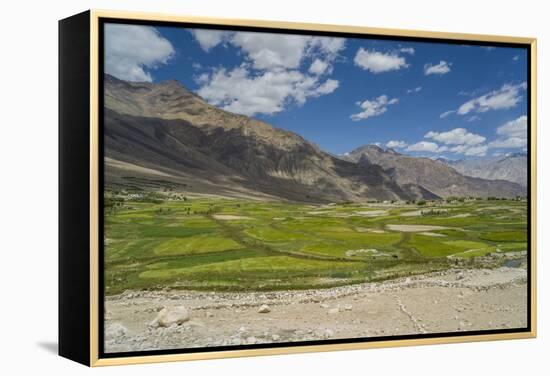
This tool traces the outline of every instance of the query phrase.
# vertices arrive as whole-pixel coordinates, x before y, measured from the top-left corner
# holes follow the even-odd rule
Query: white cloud
[[[473,122],[481,120],[481,117],[476,115],[471,115],[473,116],[468,117],[467,122]]]
[[[392,140],[386,143],[386,147],[394,149],[401,149],[407,147],[408,145],[405,141],[397,140]]]
[[[405,58],[393,53],[388,53],[388,54],[372,50],[368,50],[361,47],[357,52],[354,61],[356,65],[375,74],[389,71],[398,70],[402,68],[406,68],[408,65],[406,62]]]
[[[339,52],[345,48],[345,38],[331,37],[310,37],[310,50],[318,49],[320,53],[328,56],[332,60],[336,57]]]
[[[207,84],[201,87],[197,92],[210,103],[229,111],[251,116],[258,114],[273,114],[282,111],[290,101],[302,106],[309,97],[316,97],[333,92],[338,86],[338,81],[331,79],[321,82],[317,78],[303,74],[296,70],[289,70],[269,71],[259,74],[255,74],[244,65],[229,72],[222,68],[215,71],[209,76]]]
[[[516,119],[509,121],[503,125],[497,128],[497,135],[508,137],[527,138],[527,116],[524,115],[519,117]]]
[[[328,67],[329,67],[329,64],[324,61],[317,58],[317,59],[314,60],[309,69],[309,72],[316,75],[321,75],[326,72]]]
[[[388,106],[398,103],[398,98],[389,99],[386,95],[382,95],[372,100],[366,100],[362,102],[357,102],[357,105],[359,105],[363,111],[351,115],[350,118],[354,121],[364,120],[370,117],[378,116],[386,112]]]
[[[439,117],[443,119],[443,118],[447,118],[450,115],[456,112],[455,110],[448,110],[450,111],[443,112]]]
[[[468,101],[459,107],[456,114],[465,115],[473,111],[481,113],[491,110],[508,109],[516,106],[522,99],[521,90],[525,90],[527,86],[525,82],[516,85],[504,84],[499,90],[494,90],[486,94]]]
[[[527,144],[527,140],[522,138],[512,137],[511,138],[505,139],[500,139],[493,141],[489,143],[489,147],[494,148],[518,148],[525,147]]]
[[[408,53],[406,54],[414,55],[415,51],[414,48],[410,47],[406,47],[408,48],[400,48],[399,51],[403,53]]]
[[[436,153],[443,152],[448,150],[448,147],[444,146],[439,146],[437,143],[425,141],[420,141],[420,142],[410,145],[405,149],[406,151],[419,152],[425,152]]]
[[[208,51],[214,47],[230,38],[232,34],[231,32],[217,30],[203,29],[192,29],[191,32],[204,51]]]
[[[244,51],[255,69],[263,70],[284,69],[297,69],[304,58],[310,56],[319,55],[325,58],[323,62],[328,65],[325,70],[329,69],[329,64],[337,57],[339,52],[345,47],[345,38],[316,37],[296,35],[289,35],[269,33],[243,32],[239,32],[234,34],[230,42]]]
[[[420,86],[418,87],[417,87],[413,89],[409,89],[407,90],[407,94],[416,93],[422,90],[422,87]]]
[[[303,57],[310,37],[306,36],[248,32],[240,32],[235,34],[231,41],[231,43],[239,47],[246,53],[256,69],[267,70],[278,68],[294,69],[298,68]]]
[[[339,85],[339,81],[337,80],[331,79],[327,79],[323,84],[319,85],[315,91],[316,94],[320,95],[329,94],[333,92]]]
[[[434,74],[441,75],[448,73],[451,71],[450,66],[453,64],[442,60],[439,63],[434,65],[430,63],[431,64],[425,64],[424,69],[424,74],[426,75],[430,75]]]
[[[152,78],[150,70],[155,68],[162,64],[166,64],[175,52],[173,46],[167,39],[163,38],[155,28],[147,26],[118,24],[107,23],[105,26],[105,72],[124,80],[133,81],[144,81],[151,82]]]
[[[464,144],[466,145],[457,145],[449,149],[451,152],[459,154],[463,154],[467,156],[485,156],[488,149],[488,145],[470,145]]]
[[[484,144],[486,137],[472,133],[463,128],[456,128],[446,132],[438,132],[430,131],[423,137],[432,139],[448,146],[442,146],[442,148],[446,148],[447,151],[458,154],[463,154],[469,156],[482,156],[486,154],[488,146]],[[439,151],[442,151],[440,147]]]
[[[472,133],[468,131],[464,128],[456,128],[446,132],[437,132],[431,131],[427,133],[424,137],[433,139],[446,145],[470,145],[468,146],[477,145],[483,143],[486,139],[485,137],[477,134]]]
[[[273,114],[284,110],[286,106],[292,104],[303,105],[308,99],[331,93],[339,87],[339,81],[332,79],[320,79],[332,72],[332,65],[339,56],[339,52],[345,48],[345,39],[341,38],[317,37],[268,33],[238,32],[223,40],[239,48],[243,52],[244,61],[240,66],[231,70],[222,67],[213,70],[204,81],[201,76],[202,86],[197,92],[210,103],[226,110],[250,116],[258,114]],[[302,72],[304,65],[309,68]]]
[[[209,79],[209,75],[207,73],[203,73],[199,75],[194,77],[194,81],[199,85],[201,85],[207,83]]]
[[[497,128],[496,133],[501,137],[500,138],[489,143],[489,147],[494,148],[522,148],[527,146],[527,116],[521,116],[516,119],[510,121]]]

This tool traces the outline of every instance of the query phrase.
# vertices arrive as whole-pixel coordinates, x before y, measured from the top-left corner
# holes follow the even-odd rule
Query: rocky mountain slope
[[[360,164],[335,158],[296,134],[248,117],[227,112],[210,105],[175,81],[166,81],[158,84],[128,82],[106,75],[104,83],[105,97],[105,182],[110,187],[130,186],[137,188],[168,186],[190,192],[239,197],[273,198],[307,202],[321,202],[374,199],[378,200],[432,198],[434,194],[414,183],[399,184],[382,167],[372,164]]]
[[[374,145],[368,145],[355,149],[344,158],[353,161],[362,166],[373,165],[380,165],[399,185],[410,184],[420,186],[441,197],[456,196],[468,196],[485,197],[489,196],[506,197],[512,197],[526,194],[525,188],[516,183],[502,180],[487,180],[463,175],[447,164],[427,158],[414,157],[401,154],[391,149],[386,150]]]

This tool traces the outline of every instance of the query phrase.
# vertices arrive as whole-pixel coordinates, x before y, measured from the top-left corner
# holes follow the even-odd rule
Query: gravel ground
[[[316,290],[240,293],[229,293],[167,290],[155,292],[129,291],[105,299],[105,352],[112,352],[273,343],[330,339],[513,328],[525,327],[527,323],[527,274],[525,269],[504,267],[496,269],[453,270],[388,281]],[[190,317],[185,322],[165,327],[156,326],[155,319],[161,310],[184,306]],[[267,313],[258,312],[263,305],[267,305]]]

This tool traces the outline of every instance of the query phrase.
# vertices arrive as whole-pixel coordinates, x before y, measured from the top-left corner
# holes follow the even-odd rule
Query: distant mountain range
[[[347,154],[344,158],[362,165],[373,164],[381,166],[398,184],[413,184],[422,187],[440,197],[457,196],[471,196],[482,197],[495,196],[510,197],[525,194],[525,190],[519,184],[503,180],[489,180],[463,175],[454,168],[444,163],[427,158],[410,156],[401,154],[392,149],[385,150],[375,145],[367,145],[358,148]]]
[[[355,150],[346,160],[331,155],[294,133],[245,116],[228,112],[211,105],[175,81],[167,81],[159,83],[127,82],[106,74],[104,83],[105,95],[105,184],[111,188],[159,189],[168,187],[188,192],[230,197],[244,197],[262,199],[279,199],[304,202],[331,202],[369,200],[401,200],[430,199],[452,195],[502,196],[510,197],[525,193],[525,189],[517,184],[505,181],[494,181],[464,176],[448,166],[428,159],[407,157],[390,150],[375,149],[371,146]]]
[[[452,160],[439,160],[450,166],[463,175],[493,180],[505,180],[517,183],[525,187],[527,186],[527,153],[516,153],[499,157],[484,158],[450,161]]]

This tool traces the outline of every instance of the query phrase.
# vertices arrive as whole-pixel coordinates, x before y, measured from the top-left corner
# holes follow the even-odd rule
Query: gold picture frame
[[[77,223],[66,223],[71,219],[61,217],[60,236],[71,229],[79,234],[87,232],[85,239],[89,239],[89,247],[79,250],[80,256],[70,256],[66,247],[71,246],[70,240],[62,241],[60,247],[60,298],[60,355],[93,367],[100,366],[241,357],[394,347],[514,339],[535,338],[537,333],[536,284],[536,125],[537,42],[535,38],[375,28],[368,27],[239,19],[228,19],[148,13],[99,10],[92,10],[60,22],[60,75],[63,76],[66,65],[72,59],[70,49],[79,48],[85,50],[82,61],[89,60],[87,70],[76,73],[82,82],[88,79],[89,91],[83,92],[81,84],[78,89],[74,76],[60,79],[60,117],[61,135],[66,121],[88,118],[87,138],[88,160],[79,162],[87,171],[89,187],[85,203],[83,196],[77,204],[85,206],[89,227],[76,229]],[[529,147],[530,173],[529,210],[530,230],[529,269],[530,324],[528,330],[507,333],[449,336],[342,343],[334,343],[281,347],[275,347],[199,352],[152,354],[102,357],[99,351],[100,312],[98,308],[102,297],[99,278],[100,260],[99,198],[103,189],[100,185],[100,113],[100,72],[99,29],[100,21],[107,21],[111,19],[145,22],[161,22],[251,28],[303,31],[351,34],[355,35],[437,39],[471,42],[508,43],[523,45],[529,49],[530,68],[529,91],[529,118],[530,134]],[[76,292],[87,290],[87,317],[69,327],[65,323],[75,301],[68,302]],[[80,100],[89,111],[83,114],[66,114],[69,99],[62,99],[72,95],[74,101]],[[68,151],[60,154],[61,183],[69,184],[75,177],[63,172],[64,160],[77,151]],[[86,270],[89,277],[84,287],[75,274]],[[67,192],[60,192],[61,200],[75,199]],[[81,39],[64,37],[69,32],[81,35]],[[84,47],[81,40],[89,40]],[[87,343],[81,344],[83,338]]]

